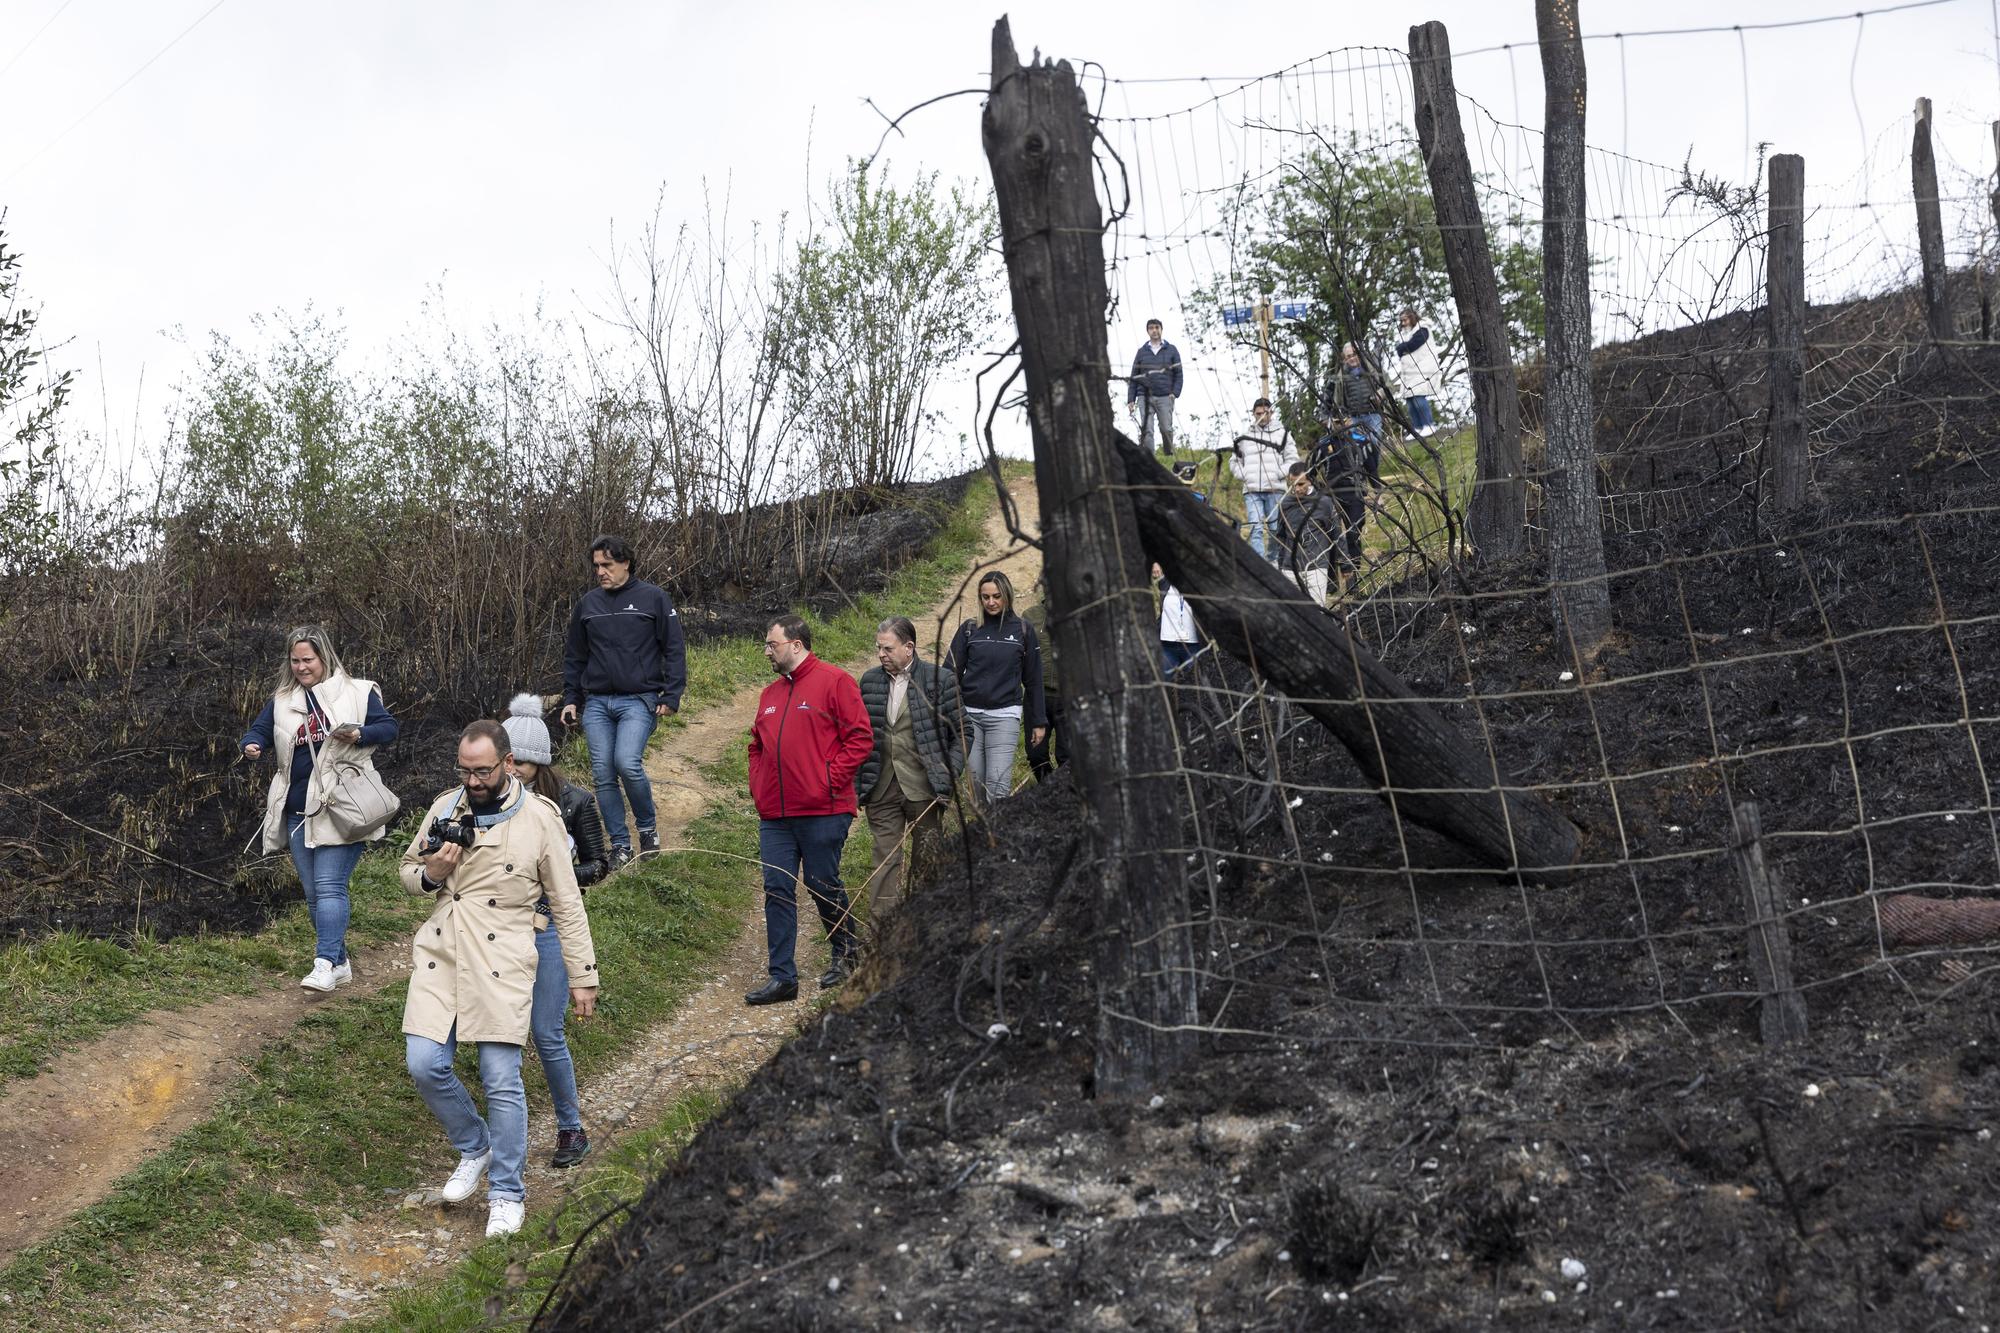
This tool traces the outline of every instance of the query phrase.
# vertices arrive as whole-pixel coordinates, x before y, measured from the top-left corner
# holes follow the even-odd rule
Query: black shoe
[[[583,1128],[559,1130],[554,1154],[549,1165],[554,1168],[565,1168],[580,1162],[590,1152],[590,1142]]]
[[[821,990],[830,990],[839,986],[853,970],[852,962],[844,956],[836,956],[832,961],[830,968],[820,977],[819,986]]]
[[[620,869],[633,858],[629,848],[613,844],[607,858],[607,875]]]
[[[652,831],[640,831],[639,836],[639,853],[643,855],[659,853],[660,848],[659,839],[657,833]]]
[[[773,979],[760,988],[745,995],[746,1005],[758,1006],[793,1001],[797,998],[798,989],[796,982],[783,982]]]

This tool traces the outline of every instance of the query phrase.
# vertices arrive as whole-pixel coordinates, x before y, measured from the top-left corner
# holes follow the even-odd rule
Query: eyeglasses
[[[456,767],[455,771],[461,779],[469,780],[486,781],[501,771],[503,766],[498,764],[475,768],[469,768],[462,766]]]

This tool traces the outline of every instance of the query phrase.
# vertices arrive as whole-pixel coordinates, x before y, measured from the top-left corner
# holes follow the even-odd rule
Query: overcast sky
[[[428,290],[441,282],[457,319],[519,321],[539,300],[558,310],[600,303],[610,228],[636,229],[663,188],[669,220],[700,217],[704,181],[741,226],[801,208],[845,157],[873,151],[885,123],[866,99],[893,113],[940,92],[984,86],[994,6],[578,0],[559,6],[515,0],[0,0],[0,206],[59,359],[87,376],[79,401],[94,425],[100,391],[128,422],[143,368],[149,421],[192,359],[167,330],[246,332],[253,313],[311,305],[340,315],[358,352],[369,353],[415,323]],[[1955,1],[1823,26],[1589,42],[1592,143],[1677,165],[1693,146],[1697,164],[1740,175],[1746,151],[1743,67],[1748,59],[1750,137],[1806,156],[1809,182],[1848,174],[1879,135],[1903,152],[1913,97],[1934,97],[1947,160],[1992,172],[1987,123],[2000,114],[1994,0]],[[1449,24],[1460,86],[1502,117],[1540,122],[1541,90],[1529,0],[1446,0],[1423,9],[1384,4],[1036,3],[1010,9],[1020,47],[1097,62],[1115,80],[1212,76],[1215,90],[1339,46],[1406,47],[1408,23],[1435,16]],[[1839,10],[1835,0],[1686,0],[1674,5],[1583,0],[1585,33],[1815,18]],[[889,149],[893,165],[984,180],[975,96],[920,111]],[[1106,111],[1139,112],[1186,106],[1207,93],[1199,82],[1119,84]],[[1113,344],[1139,340],[1139,311],[1124,310]]]

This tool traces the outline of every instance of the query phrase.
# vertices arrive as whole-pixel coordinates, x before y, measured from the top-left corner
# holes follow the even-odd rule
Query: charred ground
[[[2000,488],[1986,474],[1988,364],[1913,365],[1888,406],[1820,464],[1821,504],[1775,531],[1760,525],[1735,475],[1713,480],[1673,526],[1608,532],[1617,633],[1588,664],[1553,640],[1533,567],[1493,568],[1358,619],[1360,633],[1473,735],[1489,734],[1502,773],[1543,787],[1586,831],[1585,865],[1562,875],[1473,874],[1447,841],[1398,824],[1320,727],[1224,666],[1178,703],[1193,796],[1186,832],[1205,965],[1203,1062],[1149,1108],[1093,1097],[1093,920],[1076,795],[1063,775],[1010,801],[966,843],[945,848],[853,996],[787,1046],[582,1263],[552,1314],[558,1328],[1148,1327],[1974,1327],[1993,1317],[2000,1237],[2000,1033],[1985,956],[1901,953],[1878,927],[1877,895],[1904,887],[1943,897],[1992,891],[2000,864],[1983,756],[2000,747],[2000,640],[1992,565],[2000,556]],[[1758,801],[1814,1026],[1810,1042],[1772,1055],[1759,1046],[1729,810]]]

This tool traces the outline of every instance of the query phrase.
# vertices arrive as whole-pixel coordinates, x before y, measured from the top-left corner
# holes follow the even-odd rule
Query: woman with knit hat
[[[591,1148],[582,1124],[572,1057],[567,1046],[564,1023],[568,1002],[568,975],[547,901],[537,907],[535,936],[537,960],[530,1028],[549,1089],[558,1130],[556,1149],[549,1165],[565,1168],[583,1159]],[[539,695],[524,692],[513,697],[503,724],[512,745],[511,764],[524,787],[556,805],[569,832],[579,888],[601,881],[610,867],[607,840],[593,794],[566,781],[554,765],[552,744]]]

